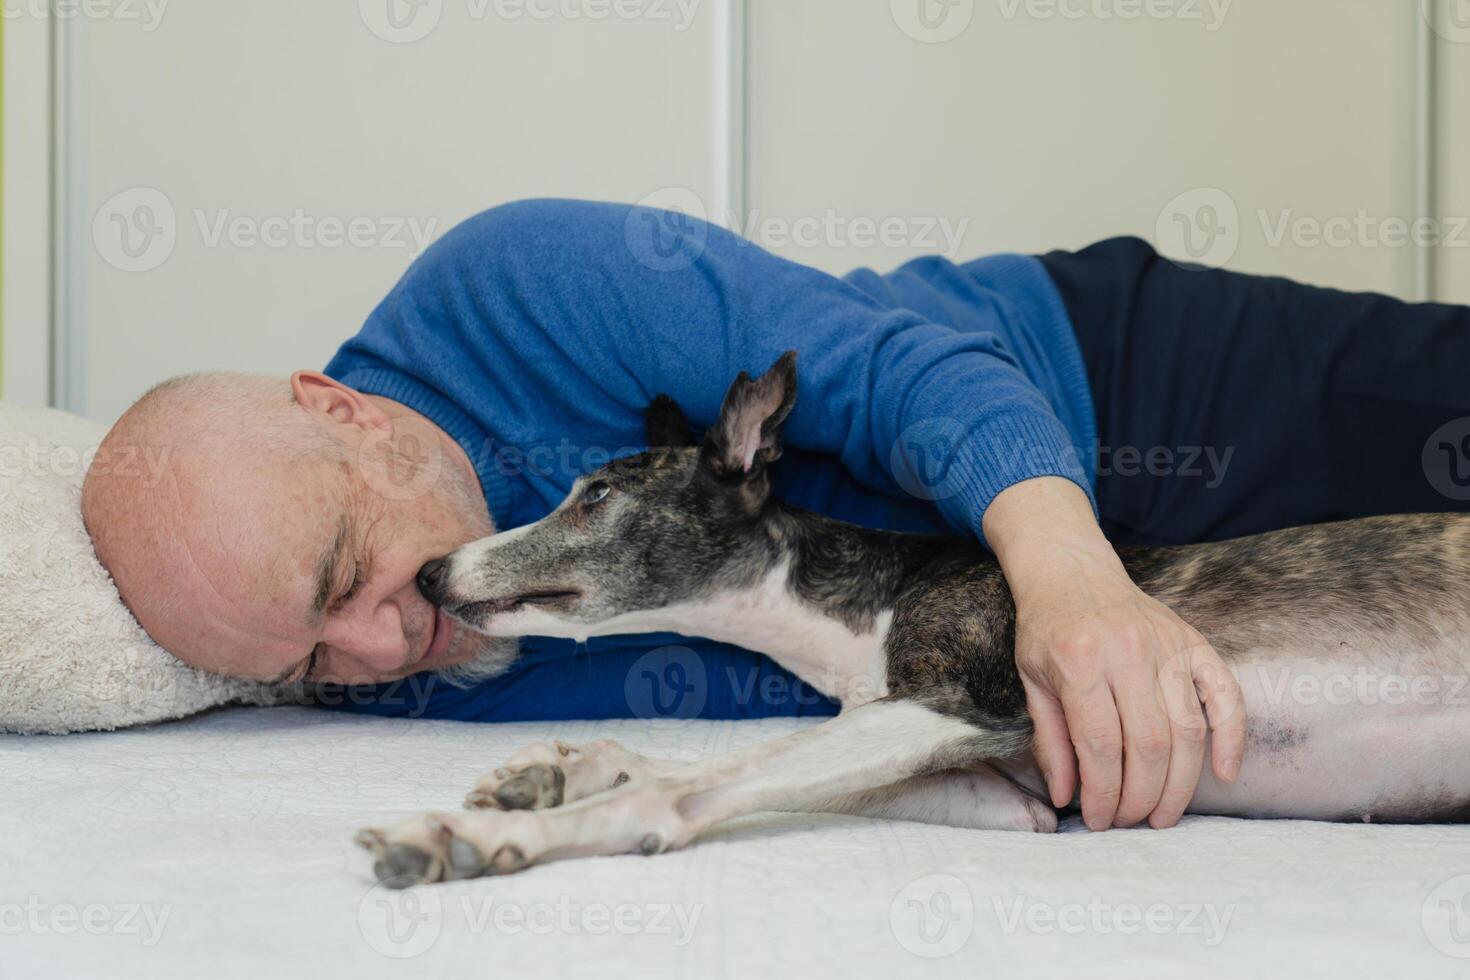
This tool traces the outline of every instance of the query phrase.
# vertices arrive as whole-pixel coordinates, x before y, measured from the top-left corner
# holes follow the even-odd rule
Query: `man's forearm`
[[[983,517],[983,530],[1004,571],[1018,602],[1040,590],[1068,589],[1070,583],[1062,575],[1068,565],[1100,563],[1121,573],[1123,567],[1099,526],[1087,495],[1072,481],[1058,477],[1041,477],[1010,486],[995,498]]]

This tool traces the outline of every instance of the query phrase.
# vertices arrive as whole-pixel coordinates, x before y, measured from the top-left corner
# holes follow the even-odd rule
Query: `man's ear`
[[[358,427],[367,430],[386,429],[391,431],[391,422],[381,408],[360,392],[318,372],[300,370],[291,377],[291,388],[297,403],[308,410],[326,415],[338,424]]]
[[[669,396],[660,393],[645,411],[644,415],[647,444],[649,448],[681,448],[690,444],[689,423],[681,407]]]
[[[794,406],[797,392],[796,351],[787,351],[762,377],[752,380],[745,371],[739,375],[726,394],[718,420],[708,434],[700,459],[717,476],[726,480],[757,475],[769,464],[781,456],[779,430]]]

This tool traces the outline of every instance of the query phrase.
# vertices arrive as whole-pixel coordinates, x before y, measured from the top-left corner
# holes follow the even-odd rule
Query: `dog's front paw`
[[[354,840],[374,856],[374,873],[382,884],[395,888],[516,872],[530,865],[542,852],[540,828],[529,814],[476,813],[472,814],[429,814],[405,822],[387,830],[365,829]]]
[[[616,787],[628,781],[635,770],[641,771],[644,760],[613,742],[600,740],[579,748],[560,741],[532,745],[518,752],[503,766],[484,777],[465,798],[465,806],[470,809],[530,810],[558,807]]]

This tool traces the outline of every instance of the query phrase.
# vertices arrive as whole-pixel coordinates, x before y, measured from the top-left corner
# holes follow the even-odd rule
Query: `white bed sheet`
[[[159,727],[101,735],[0,739],[0,976],[7,978],[392,977],[876,977],[1393,977],[1422,979],[1470,977],[1470,828],[1384,827],[1190,818],[1175,830],[1046,836],[992,833],[828,815],[773,815],[748,818],[679,854],[559,862],[515,876],[389,894],[373,886],[364,855],[349,844],[355,829],[428,808],[454,807],[474,778],[529,740],[611,737],[652,755],[691,759],[797,730],[802,722],[489,725],[371,719],[299,708],[239,708]]]

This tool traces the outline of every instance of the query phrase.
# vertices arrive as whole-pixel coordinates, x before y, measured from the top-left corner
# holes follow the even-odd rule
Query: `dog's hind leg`
[[[1050,804],[1027,794],[1012,781],[984,763],[968,767],[916,776],[888,785],[822,802],[811,808],[816,811],[842,813],[879,819],[903,820],[981,830],[1004,830],[1053,833],[1058,825],[1056,811]]]
[[[1051,805],[1026,794],[1013,782],[984,763],[969,767],[916,776],[870,790],[818,802],[810,810],[969,828],[1054,832],[1056,815]],[[572,803],[635,782],[671,772],[689,763],[645,757],[607,739],[573,745],[558,741],[530,745],[511,756],[504,765],[487,774],[466,797],[467,809],[545,809]]]
[[[400,885],[516,871],[533,864],[574,857],[631,853],[651,854],[685,846],[703,831],[733,817],[757,811],[818,809],[825,803],[912,777],[1013,755],[1029,746],[1030,726],[987,729],[913,699],[887,698],[858,707],[819,727],[703,761],[565,806],[548,810],[484,811],[421,816],[386,832],[365,831],[358,840],[376,856],[375,872],[383,882]]]

